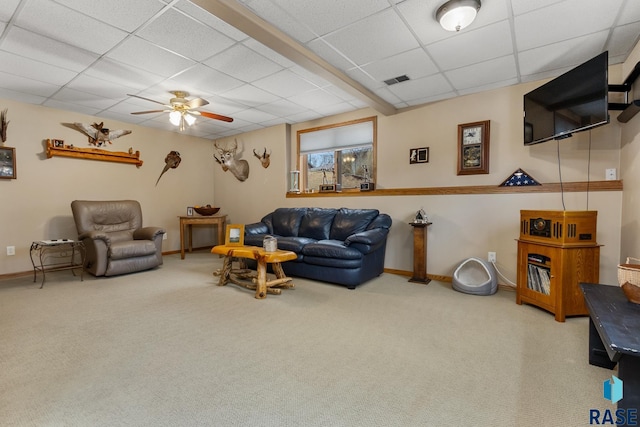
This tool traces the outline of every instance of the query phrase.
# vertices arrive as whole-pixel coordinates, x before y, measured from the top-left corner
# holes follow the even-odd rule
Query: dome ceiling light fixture
[[[481,6],[481,0],[449,0],[436,10],[436,18],[442,27],[448,31],[455,31],[457,32],[471,24],[474,20]]]

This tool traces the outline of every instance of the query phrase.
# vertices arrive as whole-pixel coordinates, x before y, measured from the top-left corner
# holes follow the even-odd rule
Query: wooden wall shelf
[[[506,187],[495,185],[471,186],[437,187],[378,189],[371,191],[367,191],[361,192],[357,190],[348,190],[340,192],[332,192],[322,193],[318,192],[310,193],[287,193],[286,198],[293,198],[329,197],[386,196],[442,195],[490,194],[544,193],[569,192],[578,192],[623,191],[623,185],[622,180],[611,180],[609,181],[574,182],[556,183],[547,183],[536,186],[526,186],[520,187],[512,186]]]
[[[144,163],[140,158],[140,152],[130,149],[129,152],[119,152],[90,148],[79,148],[66,145],[59,146],[55,146],[53,140],[47,139],[47,149],[46,147],[47,159],[56,156],[78,158],[93,160],[105,161],[132,164],[139,168]]]

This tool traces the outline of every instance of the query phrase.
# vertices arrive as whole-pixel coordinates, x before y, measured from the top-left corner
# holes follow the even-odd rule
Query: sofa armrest
[[[267,234],[269,233],[269,229],[267,225],[262,222],[257,222],[259,223],[246,224],[245,227],[245,235],[263,234]]]
[[[166,233],[165,232],[164,228],[151,226],[149,227],[145,227],[138,229],[134,230],[133,235],[134,240],[154,240],[157,235]]]
[[[86,240],[84,239],[93,240],[100,240],[104,241],[107,246],[111,244],[111,240],[107,233],[106,233],[102,231],[87,231],[89,232],[85,232],[78,235],[79,240]]]
[[[362,232],[353,234],[345,239],[345,245],[355,248],[364,254],[370,253],[386,243],[386,240],[389,230],[384,228],[378,228],[376,229],[369,230]]]
[[[385,240],[388,234],[389,229],[378,228],[376,229],[369,230],[362,232],[353,234],[349,236],[345,239],[345,244],[348,246],[354,243],[359,243],[374,246],[381,242]]]

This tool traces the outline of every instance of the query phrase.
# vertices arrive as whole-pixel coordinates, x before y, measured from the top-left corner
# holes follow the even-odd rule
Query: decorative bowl
[[[621,287],[625,295],[629,301],[636,304],[640,304],[640,287],[632,284],[626,281]]]
[[[205,216],[210,216],[215,214],[221,209],[218,207],[202,206],[200,207],[194,207],[194,210],[199,214]]]

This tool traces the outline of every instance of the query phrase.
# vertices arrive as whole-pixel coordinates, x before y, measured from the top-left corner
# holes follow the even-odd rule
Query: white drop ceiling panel
[[[416,48],[396,55],[372,62],[361,67],[365,72],[372,76],[375,81],[382,82],[388,79],[397,77],[401,75],[406,75],[412,79],[419,78],[437,73],[438,68],[432,60],[425,52],[422,48]]]
[[[73,71],[40,62],[5,51],[0,51],[0,71],[24,77],[35,80],[53,84],[59,86],[63,86],[70,82],[77,75]]]
[[[60,89],[58,85],[51,84],[36,80],[27,78],[14,74],[4,72],[0,72],[0,87],[13,91],[22,92],[32,95],[47,97],[51,96]]]
[[[3,51],[10,52],[41,62],[70,70],[79,73],[85,70],[99,58],[99,55],[29,31],[13,26],[7,29],[3,36],[5,37],[0,46]]]
[[[444,76],[440,74],[430,76],[408,81],[399,84],[388,87],[390,91],[401,99],[408,102],[422,98],[435,96],[452,90],[451,86]]]
[[[484,86],[517,78],[517,71],[515,61],[512,55],[502,57],[445,72],[445,75],[452,85],[460,91],[475,87]]]
[[[0,21],[4,22],[8,22],[13,15],[17,7],[21,0],[3,0],[0,4]]]
[[[103,80],[84,74],[79,76],[78,76],[72,81],[68,83],[66,87],[83,92],[93,94],[105,98],[110,98],[116,100],[121,100],[127,97],[127,94],[138,91],[134,88]]]
[[[263,19],[271,23],[290,36],[302,43],[305,43],[317,37],[306,25],[296,19],[286,10],[281,8],[276,4],[263,0],[241,0],[242,3]]]
[[[129,32],[133,31],[145,23],[149,16],[152,16],[161,10],[162,4],[155,0],[110,0],[106,1],[102,0],[56,0],[56,2],[70,9],[80,12],[89,17],[91,17],[115,27]]]
[[[257,87],[277,95],[287,98],[300,93],[304,94],[306,92],[316,89],[317,87],[291,71],[287,70],[283,70],[253,82],[253,85]]]
[[[514,20],[515,26],[515,36],[518,49],[525,50],[548,45],[560,40],[567,40],[608,29],[613,25],[623,0],[610,0],[603,2],[591,2],[586,8],[583,0],[566,0],[545,8],[536,10],[527,14],[516,16]]]
[[[172,96],[169,91],[182,90],[211,102],[200,109],[237,118],[232,124],[200,117],[188,133],[212,139],[283,123],[296,123],[369,106],[384,114],[392,114],[398,109],[543,78],[553,78],[607,49],[611,65],[625,61],[640,38],[640,0],[485,0],[473,24],[459,32],[445,32],[434,19],[436,10],[445,0],[95,0],[4,0],[0,2],[0,97],[180,132],[168,123],[167,114],[131,115],[131,112],[158,109],[158,104],[126,95],[131,92],[166,104]],[[410,80],[387,87],[384,80],[407,74]]]
[[[410,31],[403,23],[399,16],[392,10],[385,11],[371,16],[334,32],[324,37],[324,40],[353,61],[358,66],[418,47],[418,42]]]
[[[310,91],[290,97],[289,100],[304,107],[312,110],[320,107],[324,107],[342,102],[340,98],[321,89],[318,89]]]
[[[220,71],[235,78],[243,81],[249,83],[266,76],[281,70],[281,66],[265,57],[250,49],[242,44],[237,44],[221,53],[203,62],[212,68]]]
[[[129,38],[111,51],[107,57],[115,61],[130,65],[165,77],[169,77],[183,70],[196,64],[196,62],[159,47],[141,38],[133,36]]]
[[[85,71],[87,75],[126,86],[133,87],[142,90],[156,85],[161,82],[165,78],[156,74],[106,58],[102,58]]]
[[[191,18],[176,10],[169,10],[161,15],[138,33],[139,36],[171,51],[175,52],[193,60],[202,61],[231,46],[234,40],[192,18]]]
[[[278,5],[297,21],[309,28],[317,36],[322,36],[340,29],[385,9],[389,9],[389,3],[385,0],[328,0],[309,2],[294,0],[272,0],[272,2]],[[282,20],[291,19],[287,17],[281,17]]]
[[[457,68],[468,66],[472,64],[504,56],[513,53],[514,49],[510,35],[509,25],[507,21],[502,21],[497,23],[447,39],[437,42],[427,47],[427,51],[431,54],[435,62],[441,70],[451,70]],[[457,53],[454,55],[450,54],[453,52]]]
[[[252,85],[244,85],[226,92],[224,92],[223,97],[237,102],[246,106],[254,107],[276,101],[279,97]]]
[[[174,76],[162,84],[166,87],[172,87],[168,90],[185,90],[189,92],[193,95],[205,98],[214,94],[225,92],[243,85],[245,83],[229,75],[213,69],[206,65],[202,64],[196,64],[196,65]]]
[[[15,19],[15,25],[20,27],[73,46],[79,47],[92,52],[103,54],[110,50],[126,37],[127,33],[81,13],[68,8],[50,0],[29,0]]]
[[[549,72],[561,74],[567,71],[574,66],[579,65],[583,60],[582,58],[592,58],[601,52],[596,46],[605,44],[608,32],[602,30],[602,32],[565,41],[525,51],[519,54],[520,72],[522,76],[536,75],[540,73]]]

